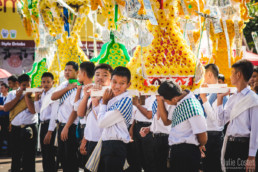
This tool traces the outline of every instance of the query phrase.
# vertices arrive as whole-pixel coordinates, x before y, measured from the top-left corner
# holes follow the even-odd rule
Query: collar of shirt
[[[111,106],[113,104],[119,100],[125,97],[128,97],[129,95],[128,91],[125,92],[113,98],[108,102],[108,106],[107,107]]]
[[[183,102],[185,100],[191,98],[195,98],[194,94],[190,91],[188,90],[186,90],[188,93],[186,96],[177,103],[177,106]]]
[[[250,89],[251,91],[250,87],[247,87],[245,88],[239,92],[244,95],[244,96],[249,93]],[[238,93],[237,92],[237,94],[238,94]]]
[[[43,91],[43,95],[51,94],[54,90],[53,86],[52,88],[47,91],[48,92]]]

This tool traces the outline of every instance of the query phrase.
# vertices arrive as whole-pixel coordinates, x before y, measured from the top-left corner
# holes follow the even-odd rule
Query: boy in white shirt
[[[87,162],[99,140],[101,138],[102,130],[104,129],[99,128],[99,127],[97,123],[97,116],[99,109],[99,104],[102,98],[98,97],[90,97],[90,89],[95,89],[100,88],[103,86],[109,86],[110,84],[111,78],[111,74],[113,70],[111,66],[107,64],[100,64],[95,67],[94,72],[95,73],[94,78],[95,82],[95,86],[91,85],[86,85],[84,88],[84,95],[79,105],[78,110],[77,112],[79,117],[84,118],[85,118],[86,122],[86,126],[84,132],[84,136],[81,143],[80,150],[80,151],[82,155],[86,155],[86,162]],[[89,171],[88,169],[84,169],[85,172]]]
[[[59,107],[57,117],[59,127],[58,128],[58,157],[61,163],[64,172],[76,172],[79,170],[79,166],[77,152],[78,154],[78,141],[76,137],[76,129],[79,119],[77,118],[77,114],[74,110],[74,103],[76,92],[77,86],[78,64],[72,61],[71,61],[66,64],[64,72],[65,77],[68,81],[63,82],[60,86],[56,88],[55,92],[52,94],[51,99],[54,100],[59,100]]]
[[[203,166],[203,171],[206,172],[220,172],[221,170],[221,160],[220,160],[223,141],[224,136],[223,132],[224,126],[220,124],[218,116],[216,112],[217,102],[217,95],[218,94],[214,93],[207,96],[207,94],[200,94],[201,102],[203,106],[204,110],[205,115],[206,113],[207,128],[208,140],[206,145],[205,146],[206,150],[205,152],[205,156],[202,160]],[[206,84],[218,84],[218,79],[219,71],[218,67],[214,64],[209,64],[205,66],[205,74],[204,76],[205,80],[203,85],[206,86]],[[224,97],[223,101],[223,105],[225,105],[227,101],[228,97]]]
[[[131,120],[133,107],[132,100],[127,91],[130,85],[131,74],[128,68],[124,67],[117,67],[112,74],[111,79],[111,89],[107,89],[104,94],[98,115],[98,123],[99,127],[103,128],[102,137],[102,148],[101,153],[99,170],[106,172],[122,172],[125,161],[127,152],[126,151],[126,144],[130,142],[130,137],[128,129]]]
[[[140,99],[141,101],[143,100],[143,96],[139,97],[141,98],[135,97],[133,99],[133,105],[134,103],[133,110],[134,118],[133,123],[130,128],[130,133],[132,133],[133,137],[133,141],[129,147],[130,151],[128,155],[129,156],[127,159],[129,164],[129,168],[125,171],[128,172],[141,172],[143,168],[143,170],[149,172],[154,171],[155,163],[154,164],[153,143],[153,138],[152,134],[148,133],[145,137],[141,137],[140,132],[141,128],[144,127],[148,127],[151,125],[152,119],[152,105],[155,100],[155,96],[144,96],[144,104],[140,103]]]
[[[55,154],[56,149],[54,145],[55,136],[56,132],[55,128],[56,126],[55,120],[58,106],[58,102],[43,102],[46,101],[50,101],[48,100],[50,97],[54,90],[54,88],[52,88],[54,81],[54,77],[52,73],[46,72],[42,74],[41,81],[41,87],[43,88],[43,92],[37,93],[35,95],[35,99],[34,103],[35,109],[37,113],[40,113],[40,121],[41,125],[40,130],[40,142],[42,153],[42,159],[43,170],[49,172],[54,172],[56,171],[56,167]],[[42,105],[48,103],[48,104],[45,108],[44,106],[42,110]]]
[[[255,166],[255,159],[258,147],[258,124],[258,98],[256,94],[248,87],[248,82],[252,75],[253,71],[253,65],[250,61],[246,60],[240,60],[232,65],[231,78],[231,84],[237,87],[237,93],[230,96],[224,108],[222,107],[223,101],[223,97],[228,95],[230,93],[219,94],[217,99],[218,111],[219,118],[223,125],[229,122],[223,145],[221,158],[222,162],[222,166],[224,171],[254,171],[256,167]]]
[[[148,127],[143,127],[140,132],[140,133],[144,138],[147,133],[151,134],[153,138],[153,142],[152,147],[153,145],[154,167],[154,171],[163,171],[165,172],[169,170],[167,166],[167,161],[169,149],[168,140],[169,133],[171,128],[171,125],[167,126],[165,126],[160,116],[160,114],[157,108],[158,104],[157,103],[156,96],[152,96],[154,100],[154,101],[152,105],[152,116],[153,114],[152,120],[152,124]],[[164,104],[165,107],[169,114],[173,112],[173,106],[170,106],[166,104]]]
[[[77,138],[79,135],[78,142],[79,140],[79,145],[81,145],[81,143],[84,139],[83,140],[84,135],[84,131],[86,124],[86,118],[82,117],[81,119],[77,111],[80,103],[83,98],[83,92],[82,90],[83,88],[89,86],[87,85],[92,85],[93,78],[94,74],[94,70],[95,66],[93,62],[88,61],[86,62],[82,62],[80,65],[78,76],[78,81],[83,85],[81,86],[77,86],[77,90],[74,102],[75,102],[74,107],[74,111],[76,111],[78,116],[79,116],[80,120],[77,132],[79,131]],[[86,161],[87,161],[86,156],[80,153],[80,151],[78,151],[79,167],[83,169],[84,169]]]
[[[30,93],[26,93],[23,97],[23,92],[26,88],[30,88],[30,78],[27,74],[23,74],[18,77],[19,89],[11,91],[8,95],[4,107],[4,111],[10,111],[11,129],[11,135],[10,142],[11,140],[12,160],[11,171],[14,172],[21,170],[31,172],[35,172],[35,160],[36,152],[37,134],[37,129],[36,125],[38,121],[38,116],[35,111],[33,100]]]
[[[187,172],[189,171],[194,172],[198,172],[200,167],[201,153],[198,147],[203,147],[207,141],[207,134],[206,132],[207,128],[206,121],[204,115],[203,110],[200,103],[190,91],[186,90],[182,90],[177,84],[172,81],[164,81],[160,86],[158,90],[159,96],[157,96],[158,110],[164,125],[171,125],[171,128],[168,140],[170,148],[170,163],[171,171],[176,172]],[[172,113],[168,113],[164,105],[164,101],[165,102],[170,105],[175,105],[175,108]]]

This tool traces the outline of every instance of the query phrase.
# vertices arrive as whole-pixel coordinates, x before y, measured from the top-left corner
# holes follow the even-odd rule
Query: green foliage
[[[258,5],[252,5],[257,2],[258,2],[258,0],[254,0],[247,4],[247,6],[250,18],[251,17],[253,17],[253,19],[250,19],[246,24],[245,22],[246,26],[244,29],[244,34],[249,47],[251,50],[252,48],[254,49],[254,53],[257,53],[258,51],[257,49],[256,51],[253,40],[251,33],[254,32],[258,32]]]

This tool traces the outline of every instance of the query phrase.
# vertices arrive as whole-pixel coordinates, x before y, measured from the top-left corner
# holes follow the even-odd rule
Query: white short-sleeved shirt
[[[212,106],[209,101],[205,102],[203,105],[203,107],[207,116],[206,120],[207,124],[207,131],[222,131],[224,128],[224,126],[220,124],[217,112],[216,113],[217,107],[217,98],[212,104]],[[207,99],[209,100],[210,96],[208,96]]]
[[[101,136],[103,129],[98,126],[98,123],[95,115],[93,111],[93,109],[88,115],[86,119],[86,126],[84,130],[84,138],[89,141],[98,142],[101,137]],[[99,111],[100,106],[98,105],[97,107],[93,107],[93,108],[95,112],[97,116]],[[91,99],[88,100],[88,104],[87,107],[88,105],[88,109],[91,103]]]
[[[59,122],[62,123],[67,123],[71,114],[74,109],[74,102],[76,94],[76,90],[72,92],[70,96],[68,96],[62,104],[62,105],[59,106],[58,114],[58,118],[57,116]],[[61,90],[68,86],[68,81],[63,82],[59,87],[58,86],[56,90]],[[75,121],[73,122],[76,126],[78,124],[79,120],[78,116]]]
[[[179,124],[172,128],[171,129],[169,136],[169,144],[170,146],[173,145],[185,143],[189,144],[193,144],[197,146],[199,145],[196,134],[202,133],[207,131],[207,127],[206,120],[204,116],[199,115],[190,118],[187,120]],[[187,99],[190,98],[195,98],[195,96],[190,92],[181,100],[177,104],[177,106],[182,102]],[[168,115],[169,120],[172,120],[173,113],[172,113]]]
[[[141,122],[150,122],[151,124],[152,120],[153,119],[149,119],[144,116],[137,107],[134,106],[134,108],[136,108],[135,112],[135,116],[134,119]],[[146,97],[145,103],[146,104],[142,106],[148,110],[146,111],[152,111],[152,107],[154,100],[155,102],[156,97],[155,96],[151,96],[147,98]]]
[[[150,127],[150,131],[154,133],[155,134],[161,133],[168,134],[169,134],[171,129],[171,125],[167,126],[165,126],[160,116],[158,120],[158,116],[157,113],[156,113],[153,118],[152,121],[152,123]],[[175,107],[176,106],[169,105],[165,103],[165,107],[168,112],[168,115],[172,113],[173,113],[173,111]]]
[[[80,99],[76,102],[74,104],[74,110],[77,111],[80,103],[84,95],[83,90],[83,86],[82,89],[80,93]],[[86,118],[85,117],[80,119],[78,120],[80,120],[80,124],[86,124]]]
[[[33,114],[29,112],[28,108],[18,114],[12,121],[11,124],[15,126],[26,125],[33,124],[38,122],[38,116],[37,114]],[[14,99],[15,99],[16,95],[16,90],[14,90],[10,92],[9,93],[5,102],[6,103],[8,103]]]
[[[120,140],[124,142],[125,143],[129,143],[130,139],[130,137],[128,129],[125,121],[124,120],[111,126],[103,129],[102,135],[102,139],[103,141],[112,140]],[[115,97],[110,100],[107,105],[101,104],[100,103],[100,107],[98,115],[98,125],[100,122],[105,117],[106,113],[107,112],[112,112],[107,110],[110,107],[119,100],[120,100],[125,97],[130,97],[127,91],[126,93],[122,93],[122,94]],[[115,112],[122,116],[122,114],[117,110],[112,111]]]
[[[54,130],[56,126],[55,119],[56,121],[56,114],[53,113],[57,112],[57,105],[58,101],[54,102],[50,104],[40,113],[42,106],[44,99],[46,96],[53,93],[55,89],[53,88],[50,89],[50,90],[46,92],[44,91],[42,94],[41,98],[37,101],[34,102],[35,111],[40,114],[40,121],[43,121],[50,120],[49,127],[49,131],[54,131]]]
[[[254,106],[244,111],[238,116],[231,121],[228,126],[226,135],[236,137],[246,137],[250,138],[249,149],[249,156],[255,156],[258,148],[258,124],[257,126],[258,118],[258,106]],[[230,116],[232,109],[234,109],[237,102],[246,96],[248,96],[248,93],[253,91],[248,87],[246,87],[241,91],[230,96],[227,102],[224,107],[221,105],[217,107],[218,109],[218,113],[220,120],[220,121],[224,126],[230,120]],[[258,95],[257,98],[258,100]]]

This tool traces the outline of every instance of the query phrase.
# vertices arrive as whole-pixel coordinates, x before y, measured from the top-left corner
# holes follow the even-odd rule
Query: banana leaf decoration
[[[27,73],[30,76],[31,80],[31,86],[32,88],[39,87],[41,84],[41,77],[44,72],[47,72],[46,58],[44,58],[39,62],[34,63],[31,71]]]
[[[126,64],[130,61],[130,57],[125,46],[123,44],[115,42],[115,37],[111,30],[110,35],[110,41],[102,46],[100,54],[96,57],[91,59],[90,61],[96,63],[105,63],[110,65],[114,68],[118,66],[126,66]],[[117,21],[118,10],[118,6],[116,3],[115,8],[115,24]],[[117,26],[116,27],[117,29]]]

